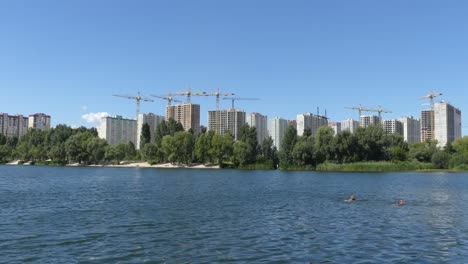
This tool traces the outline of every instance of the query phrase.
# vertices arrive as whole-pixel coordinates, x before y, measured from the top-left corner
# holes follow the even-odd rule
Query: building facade
[[[200,133],[200,104],[185,103],[180,105],[168,106],[166,108],[166,121],[172,119],[176,121],[181,123],[185,131],[192,129],[195,135]]]
[[[257,136],[257,140],[258,144],[262,144],[263,141],[269,137],[268,132],[268,120],[266,115],[262,115],[258,113],[252,113],[246,116],[246,122],[250,127],[254,127],[256,128]]]
[[[341,131],[345,131],[346,130],[352,132],[350,133],[354,133],[359,126],[359,122],[352,119],[346,119],[341,122]]]
[[[0,134],[2,134],[7,137],[16,137],[18,138],[25,135],[27,133],[28,129],[28,123],[29,119],[28,118],[21,115],[9,115],[6,113],[0,113]]]
[[[402,135],[403,137],[404,132],[403,123],[398,120],[394,119],[390,120],[384,120],[382,123],[383,128],[386,133],[390,135],[391,134],[395,134]]]
[[[46,130],[50,129],[51,125],[51,118],[50,116],[43,113],[37,113],[35,114],[29,115],[28,127],[31,128],[41,130]]]
[[[282,118],[278,117],[274,118],[275,119],[270,120],[270,124],[269,129],[270,137],[272,138],[274,146],[278,149],[276,150],[281,150],[281,145],[283,141],[284,136],[286,129],[288,126],[288,121]]]
[[[335,135],[338,135],[336,134],[341,133],[341,123],[339,122],[328,122],[328,126],[332,128],[334,131]]]
[[[406,116],[408,117],[403,117],[398,120],[403,124],[403,136],[405,141],[409,144],[413,144],[419,142],[421,142],[421,129],[420,120],[416,119],[412,116]]]
[[[304,132],[307,128],[311,130],[312,135],[316,135],[318,128],[324,126],[328,126],[328,121],[326,117],[310,114],[312,113],[304,113],[306,114],[301,114],[297,115],[297,132],[298,136],[302,136]]]
[[[462,131],[461,126],[461,111],[453,106],[446,102],[439,102],[434,105],[434,139],[437,140],[439,147],[442,147],[458,138],[461,138]]]
[[[155,132],[158,126],[165,120],[165,116],[156,115],[152,113],[140,113],[137,120],[137,128],[136,149],[140,149],[141,141],[142,127],[146,122],[149,126],[152,143],[154,139]]]
[[[120,116],[113,117],[102,117],[100,126],[98,129],[98,133],[99,137],[106,140],[109,145],[115,145],[121,143],[128,143],[129,141],[136,145],[136,130],[137,121],[133,119],[127,119]]]
[[[212,111],[208,111],[208,131],[213,131],[218,134],[223,135],[228,132],[233,136],[234,140],[238,140],[241,126],[246,123],[246,113],[241,110],[230,108],[232,109],[224,110]]]
[[[433,111],[431,110],[422,110],[421,113],[420,130],[421,128],[421,141],[423,142],[427,140],[433,140],[434,138],[433,115]]]
[[[374,126],[380,124],[380,119],[378,116],[372,115],[368,115],[364,116],[361,116],[360,119],[360,127],[366,128],[366,127],[370,126]]]

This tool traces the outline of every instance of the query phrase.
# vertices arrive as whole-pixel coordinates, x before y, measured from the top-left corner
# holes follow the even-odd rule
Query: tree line
[[[46,131],[31,129],[21,138],[8,138],[0,134],[0,162],[5,163],[14,160],[36,164],[54,164],[61,165],[76,163],[87,165],[92,164],[100,164],[119,163],[124,160],[131,161],[146,161],[152,164],[169,162],[183,164],[203,163],[220,165],[221,167],[275,169],[315,169],[324,164],[348,164],[364,162],[410,162],[429,164],[431,168],[468,170],[468,137],[461,138],[443,148],[438,148],[436,140],[408,145],[399,134],[386,134],[381,126],[370,126],[366,128],[359,128],[353,133],[346,131],[336,134],[330,127],[321,127],[314,136],[307,128],[301,137],[297,135],[297,130],[292,126],[287,127],[279,152],[270,137],[258,143],[256,128],[245,125],[241,126],[237,142],[228,132],[223,135],[204,130],[198,136],[191,131],[185,131],[180,123],[173,120],[161,122],[152,136],[148,124],[143,125],[142,130],[140,150],[137,150],[131,141],[111,146],[103,139],[99,138],[95,128],[72,128],[63,124]]]

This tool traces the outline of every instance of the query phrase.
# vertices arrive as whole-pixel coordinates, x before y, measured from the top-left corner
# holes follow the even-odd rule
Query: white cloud
[[[105,112],[99,112],[95,113],[91,113],[85,114],[81,116],[87,123],[97,126],[100,126],[101,122],[101,118],[109,116],[109,113]]]

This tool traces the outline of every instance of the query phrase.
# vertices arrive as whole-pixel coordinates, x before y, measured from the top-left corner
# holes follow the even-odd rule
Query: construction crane
[[[191,101],[191,96],[204,96],[208,93],[204,92],[193,92],[192,93],[190,85],[189,87],[188,85],[187,90],[188,91],[175,93],[172,95],[185,95],[187,98],[187,103],[190,103]]]
[[[150,102],[154,102],[154,100],[147,98],[142,97],[141,98],[140,93],[139,91],[137,96],[128,95],[124,95],[114,94],[113,96],[125,98],[135,100],[136,102],[136,117],[138,120],[138,116],[140,111],[140,101]]]
[[[442,95],[442,93],[438,93],[433,91],[431,92],[430,93],[426,95],[421,97],[421,99],[430,99],[430,102],[431,110],[435,109],[434,108],[434,98],[438,96]]]
[[[383,108],[379,105],[377,109],[366,109],[370,112],[378,112],[378,116],[380,121],[382,121],[381,117],[381,113],[392,113],[392,111],[381,109]]]
[[[167,101],[168,102],[168,106],[171,106],[172,102],[183,102],[180,100],[174,99],[172,96],[172,94],[169,94],[161,96],[157,95],[150,95],[150,96],[162,99]]]
[[[234,102],[238,100],[261,100],[258,98],[248,98],[232,97],[225,97],[221,99],[226,100],[231,100],[232,102],[232,107],[234,110]]]
[[[226,92],[220,92],[218,87],[216,90],[216,92],[212,93],[206,93],[203,95],[208,96],[215,96],[216,98],[216,108],[217,112],[219,110],[220,98],[221,96],[224,97],[236,95],[234,93]]]
[[[363,111],[366,112],[372,111],[372,109],[370,109],[362,107],[362,106],[360,103],[359,106],[355,107],[344,107],[348,109],[358,110],[359,115],[358,120],[359,121]]]

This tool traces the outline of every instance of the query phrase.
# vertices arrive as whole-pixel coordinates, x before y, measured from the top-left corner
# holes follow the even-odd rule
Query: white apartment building
[[[251,127],[256,127],[257,136],[257,140],[258,144],[262,144],[263,141],[269,137],[268,132],[268,127],[267,129],[268,123],[267,117],[266,115],[262,115],[258,113],[252,113],[246,116],[246,123]]]
[[[458,138],[461,138],[462,131],[461,126],[461,111],[453,106],[446,102],[442,101],[435,104],[434,107],[434,139],[437,140],[439,147],[442,147]]]
[[[46,130],[50,129],[51,125],[51,118],[50,116],[43,113],[37,113],[35,114],[29,115],[28,127],[31,128],[41,130]]]
[[[366,127],[379,124],[380,122],[380,118],[378,116],[372,115],[367,115],[365,116],[361,116],[360,119],[360,127],[366,128]]]
[[[328,126],[328,121],[326,117],[314,115],[310,113],[303,113],[305,114],[301,114],[297,115],[297,132],[298,136],[302,136],[304,132],[305,129],[308,128],[311,130],[312,135],[316,135],[318,128],[324,126]]]
[[[213,131],[223,136],[227,131],[233,136],[234,140],[238,140],[239,138],[240,127],[246,123],[246,113],[242,110],[236,109],[230,108],[232,109],[213,111],[208,111],[208,131]]]
[[[123,118],[122,116],[117,116],[113,117],[102,117],[100,126],[98,129],[98,133],[99,137],[106,140],[109,145],[115,145],[121,143],[128,143],[130,140],[136,147],[136,124],[137,124],[136,120]]]
[[[403,123],[398,120],[394,119],[390,120],[384,120],[382,123],[383,128],[386,133],[389,134],[396,134],[403,135],[404,131],[403,127]]]
[[[142,128],[143,124],[148,123],[150,131],[150,133],[152,141],[153,141],[156,129],[165,119],[165,117],[151,113],[140,113],[137,120],[137,136],[136,140],[137,144],[136,145],[136,149],[140,149],[141,141]]]
[[[281,149],[281,145],[285,134],[286,129],[288,126],[288,121],[284,119],[279,117],[275,117],[274,119],[270,120],[270,127],[269,131],[270,133],[270,137],[272,138],[274,146],[279,150]]]
[[[403,124],[403,136],[405,141],[409,144],[413,144],[419,142],[421,142],[421,127],[420,120],[416,119],[412,116],[406,116],[408,117],[403,117],[398,120]]]
[[[332,128],[334,131],[335,135],[336,135],[341,132],[341,123],[339,122],[328,122],[328,126]]]
[[[359,126],[359,122],[352,119],[346,119],[341,122],[341,131],[345,131],[346,130],[352,132],[350,133],[354,133]]]

